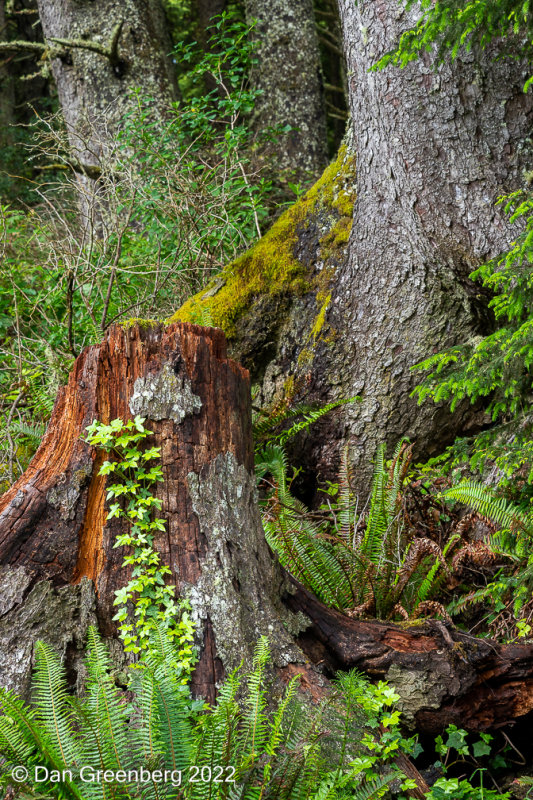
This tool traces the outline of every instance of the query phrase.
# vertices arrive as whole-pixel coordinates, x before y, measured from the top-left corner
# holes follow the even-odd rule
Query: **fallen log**
[[[312,622],[296,639],[313,663],[321,663],[330,671],[359,669],[375,679],[389,679],[401,696],[401,706],[405,719],[419,731],[435,735],[451,723],[470,730],[485,730],[504,726],[533,710],[533,644],[514,644],[502,645],[489,639],[479,639],[460,631],[452,625],[435,620],[395,624],[375,620],[353,619],[325,606],[292,578],[292,590],[284,596],[284,602],[291,611],[302,614]]]

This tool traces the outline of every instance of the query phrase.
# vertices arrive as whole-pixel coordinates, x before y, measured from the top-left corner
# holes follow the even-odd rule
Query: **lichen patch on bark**
[[[208,618],[211,622],[218,654],[226,672],[236,667],[242,658],[249,664],[254,647],[261,634],[268,637],[275,666],[284,667],[291,663],[303,663],[302,654],[289,632],[295,623],[300,630],[305,621],[281,607],[279,600],[283,578],[276,564],[270,557],[264,540],[258,515],[255,479],[229,452],[218,456],[201,475],[189,473],[187,480],[194,511],[198,517],[201,530],[208,542],[206,554],[201,563],[201,575],[197,583],[186,591],[193,608],[193,617],[202,625]]]
[[[162,420],[171,419],[179,425],[188,415],[199,413],[202,406],[199,396],[193,393],[190,379],[184,374],[177,375],[170,364],[165,364],[157,375],[135,380],[134,391],[129,403],[129,407],[132,414],[158,421]]]
[[[416,715],[421,709],[439,709],[443,698],[449,692],[445,680],[451,676],[433,673],[429,670],[421,671],[411,671],[392,663],[385,677],[391,684],[400,696],[398,707],[401,711],[404,722],[410,726],[414,726]],[[447,666],[447,662],[442,661],[443,667]]]
[[[70,482],[68,479],[67,473],[63,472],[58,478],[53,486],[47,493],[47,501],[53,506],[59,509],[60,517],[64,520],[71,520],[75,515],[76,509],[81,490],[86,486],[91,476],[93,467],[92,460],[89,458],[73,472]]]
[[[0,595],[0,618],[3,617],[17,605],[22,602],[26,591],[29,587],[31,583],[31,575],[22,567],[14,567],[5,566],[0,569],[0,585],[2,588]]]
[[[84,580],[78,585],[55,588],[50,581],[42,581],[36,584],[28,595],[23,597],[28,584],[23,570],[6,567],[1,574],[2,588],[11,585],[13,589],[10,608],[0,619],[0,685],[27,696],[29,692],[35,640],[39,639],[47,643],[63,658],[68,657],[68,667],[73,667],[77,673],[82,657],[88,625],[96,623],[94,590],[92,582]]]

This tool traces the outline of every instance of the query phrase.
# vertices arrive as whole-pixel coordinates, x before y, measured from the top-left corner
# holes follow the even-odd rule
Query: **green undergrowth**
[[[0,689],[0,785],[8,797],[24,800],[119,800],[363,800],[409,800],[418,785],[402,771],[399,761],[415,757],[423,751],[415,736],[406,738],[401,729],[401,713],[396,707],[400,695],[383,680],[373,685],[357,672],[339,673],[328,696],[312,706],[303,702],[298,690],[298,674],[290,680],[277,702],[272,702],[271,660],[267,638],[259,638],[249,670],[242,665],[227,675],[212,706],[191,697],[190,688],[181,683],[175,672],[176,653],[162,630],[152,631],[152,645],[130,672],[127,697],[116,679],[115,667],[107,647],[94,627],[89,627],[84,692],[78,699],[71,695],[63,662],[48,644],[37,641],[31,705],[10,690]],[[495,780],[485,765],[491,754],[493,736],[484,732],[475,737],[451,724],[444,735],[435,737],[437,779],[425,800],[509,800],[510,794],[483,788]],[[462,771],[461,779],[452,778],[454,765]],[[463,777],[466,768],[476,784]]]
[[[230,339],[236,335],[236,322],[259,296],[300,295],[314,288],[308,266],[297,258],[295,251],[303,226],[309,227],[313,217],[324,214],[331,217],[331,228],[320,241],[325,250],[325,257],[330,256],[333,248],[344,246],[351,227],[354,199],[354,176],[355,158],[348,154],[346,146],[342,146],[335,161],[330,164],[321,177],[305,195],[281,215],[262,239],[252,248],[227,266],[207,284],[203,290],[192,297],[170,318],[169,322],[184,321],[221,327]],[[319,317],[326,297],[321,297]],[[323,325],[323,318],[318,324]]]

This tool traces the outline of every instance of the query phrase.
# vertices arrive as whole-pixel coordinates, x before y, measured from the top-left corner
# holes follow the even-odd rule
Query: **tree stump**
[[[193,690],[213,700],[216,683],[243,658],[247,661],[260,634],[268,634],[277,666],[306,661],[287,631],[297,628],[298,619],[280,603],[284,578],[265,542],[257,506],[253,462],[249,376],[245,369],[227,358],[223,331],[178,323],[167,327],[112,327],[101,344],[86,348],[76,361],[67,386],[60,391],[46,435],[28,469],[0,501],[0,562],[3,566],[2,583],[8,598],[2,644],[4,655],[24,649],[24,655],[0,664],[0,684],[27,687],[29,669],[27,641],[51,634],[33,615],[18,618],[28,596],[43,581],[49,582],[48,595],[66,594],[85,622],[76,628],[75,649],[78,655],[85,628],[95,616],[104,635],[111,636],[117,631],[112,621],[114,592],[130,578],[123,565],[123,548],[113,549],[115,537],[124,531],[124,520],[106,522],[105,477],[97,475],[105,454],[90,447],[81,438],[86,427],[95,419],[102,422],[142,415],[153,433],[147,443],[160,447],[164,480],[158,490],[167,529],[154,542],[163,563],[170,565],[178,595],[190,597],[199,630],[201,657],[193,677]],[[66,631],[52,639],[67,656],[73,646],[70,616]],[[96,589],[94,602],[83,578],[91,581]],[[78,589],[81,582],[85,588],[83,614]]]

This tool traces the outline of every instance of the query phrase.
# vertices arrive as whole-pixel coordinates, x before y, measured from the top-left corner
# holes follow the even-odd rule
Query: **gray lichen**
[[[135,381],[133,393],[129,405],[131,412],[153,420],[173,419],[177,424],[182,422],[188,415],[199,412],[202,406],[200,398],[192,392],[192,383],[187,376],[182,374],[176,375],[170,364],[165,364],[158,374],[147,378],[139,378]]]
[[[447,692],[446,681],[450,677],[441,673],[437,674],[430,671],[410,671],[393,663],[389,668],[385,677],[389,681],[400,696],[398,707],[401,711],[403,721],[409,726],[414,726],[416,713],[423,709],[440,709],[442,699]],[[443,661],[443,667],[447,665]]]
[[[0,599],[0,618],[5,616],[11,609],[22,602],[25,593],[31,582],[31,577],[23,567],[2,567],[0,570],[0,584],[1,588]]]
[[[55,484],[47,493],[47,502],[51,505],[60,509],[60,517],[66,521],[74,518],[77,504],[81,491],[88,481],[92,473],[93,462],[90,458],[86,462],[81,464],[73,473],[70,482],[64,472],[59,476]]]
[[[14,690],[27,697],[30,686],[35,642],[40,639],[53,647],[60,657],[68,656],[69,664],[78,675],[88,626],[96,623],[94,587],[91,581],[84,579],[79,584],[56,588],[48,581],[38,582],[26,597],[25,595],[30,579],[24,569],[5,567],[0,576],[3,593],[2,616],[0,620],[0,686]]]
[[[279,599],[283,578],[266,547],[257,506],[255,480],[230,452],[218,456],[201,475],[190,473],[187,477],[193,508],[198,517],[201,530],[208,540],[207,553],[201,564],[202,573],[198,583],[188,588],[187,595],[192,605],[194,619],[201,625],[208,617],[212,623],[217,653],[227,671],[235,667],[243,657],[249,662],[255,644],[261,635],[268,636],[273,660],[276,666],[283,667],[291,663],[302,663],[302,654],[289,633],[296,627],[300,630],[308,624],[303,615],[295,615],[282,608]]]
[[[299,610],[296,614],[292,614],[285,619],[283,624],[286,630],[293,636],[297,636],[308,628],[312,623],[310,619]],[[294,591],[292,588],[291,586],[291,590]]]

